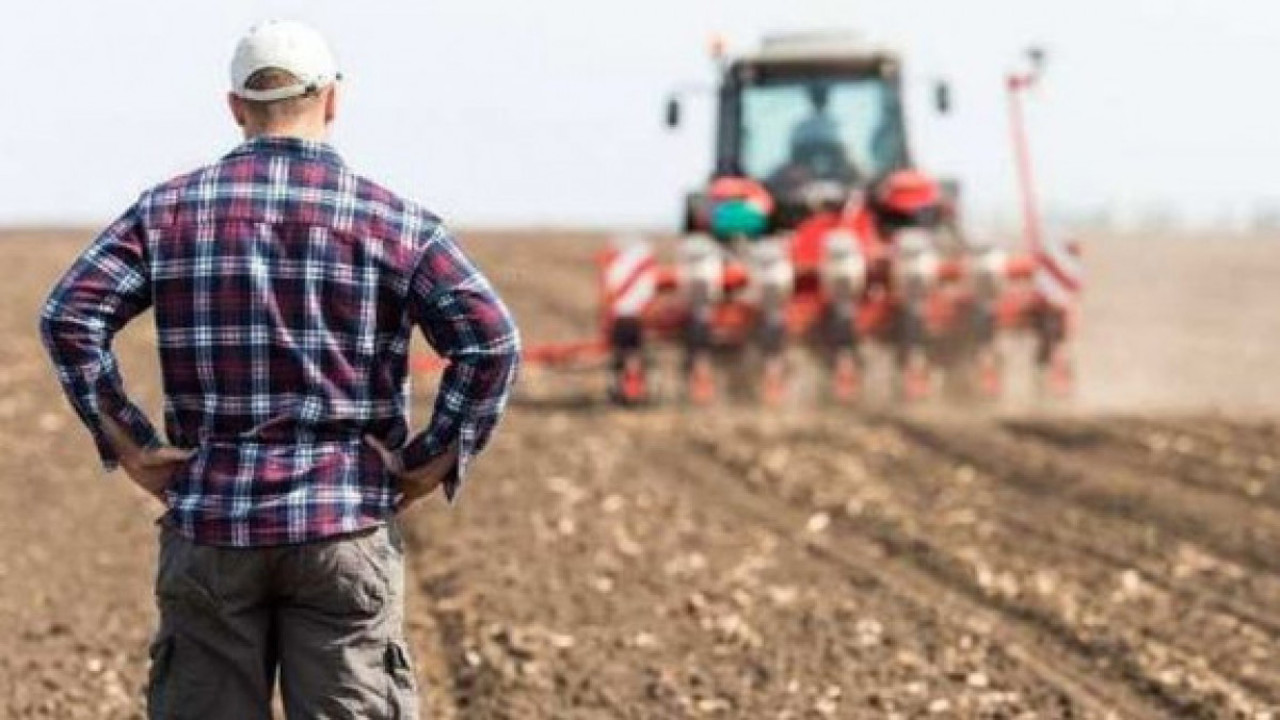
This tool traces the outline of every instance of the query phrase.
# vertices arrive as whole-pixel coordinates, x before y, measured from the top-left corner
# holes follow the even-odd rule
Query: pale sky
[[[145,187],[215,158],[239,142],[224,107],[229,55],[242,32],[261,18],[286,17],[310,21],[329,35],[348,79],[334,142],[356,169],[423,203],[456,224],[674,225],[682,192],[703,180],[710,167],[711,103],[690,103],[685,129],[672,136],[661,125],[663,99],[673,86],[712,81],[707,40],[721,32],[735,49],[748,50],[764,32],[781,29],[856,28],[905,52],[917,159],[925,169],[960,178],[975,213],[1016,212],[1001,76],[1030,42],[1050,48],[1052,65],[1032,108],[1033,140],[1044,193],[1057,206],[1082,207],[1113,203],[1134,212],[1167,203],[1196,218],[1248,210],[1264,199],[1280,200],[1280,90],[1280,4],[1267,0],[652,0],[627,3],[604,0],[222,0],[198,3],[169,0],[9,0],[0,32],[5,104],[0,116],[0,223],[103,222],[123,210]],[[953,80],[957,111],[947,119],[934,116],[927,103],[929,81],[941,75]]]

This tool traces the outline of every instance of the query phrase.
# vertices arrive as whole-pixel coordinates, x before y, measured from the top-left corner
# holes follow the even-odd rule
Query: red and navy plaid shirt
[[[395,486],[376,452],[361,440],[368,433],[398,448],[406,469],[418,468],[457,442],[460,460],[444,491],[453,500],[472,457],[484,447],[504,408],[518,363],[518,335],[508,311],[437,218],[350,171],[328,145],[291,138],[258,138],[245,143],[218,163],[155,187],[97,238],[57,285],[42,312],[41,331],[63,387],[110,470],[118,459],[101,426],[104,415],[124,426],[139,445],[155,448],[163,443],[143,412],[128,399],[111,345],[113,335],[140,312],[153,307],[165,390],[165,420],[169,444],[197,450],[167,491],[168,523],[199,543],[245,547],[296,543],[357,531],[383,522],[395,510]],[[410,437],[408,359],[412,328],[419,327],[435,350],[449,361],[428,427]]]

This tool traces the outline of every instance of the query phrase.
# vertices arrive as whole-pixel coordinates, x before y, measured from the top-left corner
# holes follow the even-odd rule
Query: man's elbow
[[[77,312],[73,308],[50,299],[42,310],[37,324],[43,344],[50,354],[56,356],[63,350],[74,347],[79,349],[100,347],[108,341],[101,324]]]
[[[505,376],[507,384],[513,382],[520,369],[522,354],[522,345],[520,336],[514,327],[501,343],[494,344],[485,355],[484,361],[495,375]]]
[[[504,377],[507,385],[513,381],[519,370],[521,362],[521,349],[518,337],[513,337],[511,341],[503,344],[500,348],[495,348],[485,356],[484,361],[488,368],[494,377]]]
[[[49,302],[44,305],[38,318],[38,330],[44,346],[51,349],[56,346],[61,328],[61,324],[55,303]]]
[[[510,340],[507,346],[505,356],[513,372],[520,366],[523,349],[522,344],[522,339],[518,329],[513,324],[510,335]]]

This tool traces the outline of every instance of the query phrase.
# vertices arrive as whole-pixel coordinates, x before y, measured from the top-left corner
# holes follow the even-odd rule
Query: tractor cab
[[[722,61],[718,98],[718,122],[713,177],[747,177],[764,185],[778,204],[772,221],[774,229],[792,229],[813,212],[815,203],[847,198],[849,193],[911,164],[904,119],[899,60],[894,53],[871,46],[854,34],[811,33],[771,37],[753,54]],[[706,200],[697,193],[689,198],[685,223],[688,231],[706,222]],[[668,108],[668,124],[675,128],[681,118],[678,98]]]

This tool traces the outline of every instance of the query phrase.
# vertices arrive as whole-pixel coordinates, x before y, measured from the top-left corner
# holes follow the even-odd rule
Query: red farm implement
[[[675,349],[679,396],[696,403],[708,403],[727,390],[742,390],[770,405],[789,396],[796,353],[804,350],[822,370],[821,395],[847,403],[862,397],[868,355],[874,347],[892,361],[891,395],[910,402],[941,392],[971,398],[996,398],[1003,392],[1005,368],[1001,339],[1016,335],[1030,337],[1038,388],[1057,397],[1069,394],[1074,381],[1069,352],[1081,275],[1078,246],[1044,234],[1036,205],[1022,109],[1023,95],[1038,79],[1041,55],[1032,53],[1032,70],[1009,78],[1010,116],[1025,217],[1024,246],[1014,252],[978,244],[961,228],[957,184],[937,181],[916,169],[908,148],[899,56],[846,35],[815,34],[774,38],[755,54],[721,61],[715,169],[706,190],[687,197],[683,235],[663,262],[654,246],[640,239],[619,243],[599,256],[600,321],[596,337],[584,342],[529,346],[525,363],[540,366],[604,365],[610,374],[610,397],[623,404],[643,403],[665,395],[656,355]],[[950,109],[949,89],[939,84],[934,95],[940,113]],[[668,106],[668,125],[680,125],[680,96]]]

